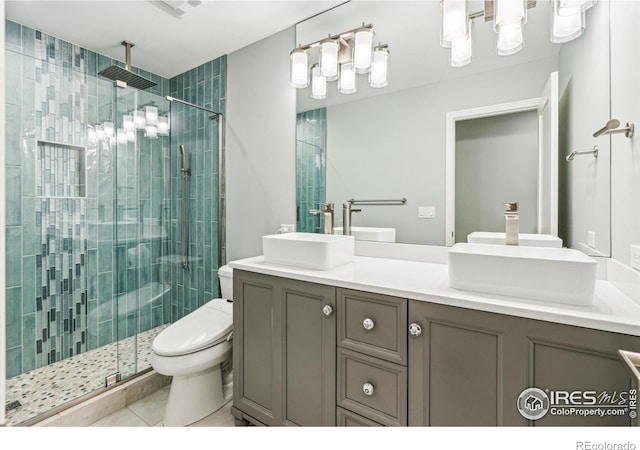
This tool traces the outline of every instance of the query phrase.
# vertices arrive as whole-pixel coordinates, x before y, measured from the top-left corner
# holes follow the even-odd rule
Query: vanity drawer
[[[338,391],[337,405],[383,425],[407,426],[407,368],[403,366],[344,349],[338,348]]]
[[[361,416],[343,408],[337,407],[336,412],[337,426],[344,427],[369,427],[380,426],[380,424],[371,420]]]
[[[338,346],[360,352],[403,365],[407,365],[407,299],[400,298],[339,288],[337,292],[338,322]]]

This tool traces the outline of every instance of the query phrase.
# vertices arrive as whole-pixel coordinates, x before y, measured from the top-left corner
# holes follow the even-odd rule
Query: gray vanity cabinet
[[[233,354],[234,376],[234,392],[232,413],[237,420],[267,425],[336,426],[335,385],[336,361],[335,356],[336,342],[335,291],[333,287],[242,271],[234,269],[234,350]]]
[[[408,347],[409,369],[409,425],[423,426],[454,425],[520,425],[599,426],[630,425],[630,416],[592,417],[547,414],[538,420],[530,421],[521,416],[516,407],[518,397],[523,390],[531,386],[550,391],[591,391],[616,395],[631,388],[630,380],[618,356],[617,349],[640,350],[640,337],[448,306],[426,302],[409,300],[409,323],[421,327],[419,335],[409,335]]]

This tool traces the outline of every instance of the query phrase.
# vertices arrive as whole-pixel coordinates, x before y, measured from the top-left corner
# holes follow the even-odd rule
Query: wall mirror
[[[374,25],[374,42],[389,45],[389,84],[383,88],[369,88],[366,75],[357,75],[357,92],[347,95],[337,92],[337,82],[327,82],[327,97],[321,100],[311,98],[310,88],[297,89],[297,202],[298,230],[312,231],[320,225],[318,217],[307,213],[321,202],[334,202],[337,226],[341,224],[343,203],[354,199],[360,212],[353,214],[352,226],[395,229],[395,242],[445,246],[465,239],[449,235],[461,211],[452,211],[452,188],[448,178],[447,145],[457,148],[460,142],[448,143],[447,114],[539,99],[552,73],[558,72],[557,157],[544,163],[554,167],[544,187],[535,189],[546,196],[532,201],[522,200],[522,216],[537,215],[543,209],[556,218],[553,227],[533,227],[522,232],[559,234],[565,245],[603,256],[610,255],[609,139],[595,140],[591,134],[609,120],[609,3],[601,0],[586,13],[586,30],[580,38],[564,44],[550,43],[550,4],[540,0],[529,11],[524,33],[524,49],[511,56],[496,56],[493,24],[480,17],[472,21],[473,55],[471,63],[463,67],[449,67],[448,50],[440,47],[440,2],[389,1],[350,2],[296,25],[296,44],[303,45],[366,24]],[[494,190],[485,195],[492,206],[466,207],[465,230],[492,231],[484,215],[496,216],[501,227],[503,202],[521,200]],[[454,186],[470,182],[470,169],[482,188],[484,179],[499,179],[509,172],[504,163],[476,156],[475,170],[467,164],[467,173],[453,171]],[[477,126],[455,121],[458,139],[483,140],[471,130],[487,130],[488,124]],[[592,148],[596,143],[600,150],[598,159],[582,157],[568,163],[565,158],[571,151]],[[521,163],[530,167],[532,180],[542,179],[536,160]],[[469,13],[483,10],[484,1],[469,1]],[[318,60],[317,49],[310,50],[310,65]],[[505,120],[493,123],[499,133]],[[597,244],[588,240],[593,233],[599,237]],[[549,201],[555,188],[556,203]],[[521,142],[517,131],[513,142]]]

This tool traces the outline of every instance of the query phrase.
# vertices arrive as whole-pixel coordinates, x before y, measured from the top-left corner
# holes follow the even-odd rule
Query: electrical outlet
[[[418,207],[418,217],[421,218],[425,218],[432,219],[436,217],[435,206],[422,206]]]
[[[593,231],[588,231],[588,236],[587,242],[588,246],[595,249],[596,247],[596,233]]]
[[[640,270],[640,246],[638,245],[633,245],[632,243],[631,248],[631,259],[630,263],[631,267],[637,270]]]

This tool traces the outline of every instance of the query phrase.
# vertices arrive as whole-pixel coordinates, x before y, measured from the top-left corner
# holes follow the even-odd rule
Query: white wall
[[[640,40],[640,2],[616,0],[611,2],[611,65],[614,69],[611,78],[611,117],[620,120],[623,127],[626,122],[635,122],[637,129],[634,137],[630,139],[620,134],[611,137],[611,165],[612,257],[625,265],[630,265],[630,244],[640,245],[640,62],[637,51]]]
[[[560,133],[559,152],[559,233],[567,246],[584,249],[579,243],[588,244],[587,231],[596,232],[596,251],[610,256],[610,155],[610,137],[606,136],[595,138],[591,135],[610,119],[609,68],[609,1],[598,1],[587,13],[586,31],[581,37],[562,46],[559,59]],[[564,160],[565,156],[575,150],[584,151],[591,150],[595,144],[599,149],[598,159],[591,156],[578,156],[569,163]],[[615,34],[619,33],[619,25],[612,21],[611,32]]]
[[[3,0],[0,4],[0,69],[0,102],[0,181],[0,223],[0,231],[2,235],[0,238],[0,255],[4,262],[5,248],[5,188],[4,184],[5,176],[5,134],[4,130],[5,118],[5,91],[4,69],[5,65],[4,61],[5,37],[5,4]],[[5,359],[6,355],[5,328],[5,313],[6,309],[5,286],[5,272],[3,268],[0,272],[0,425],[5,424],[5,382],[6,376]]]
[[[228,261],[262,254],[262,236],[274,233],[282,223],[295,223],[295,135],[296,129],[295,90],[289,86],[289,53],[295,46],[295,30],[291,28],[228,55],[227,82],[226,152],[226,252]]]
[[[444,245],[445,241],[445,119],[448,112],[539,97],[551,72],[557,70],[557,59],[547,58],[518,66],[427,85],[331,107],[327,111],[327,200],[341,206],[347,199],[407,198],[407,204],[402,206],[357,206],[364,211],[353,215],[353,225],[364,226],[397,227],[397,242]],[[436,219],[418,219],[418,206],[436,206]]]

